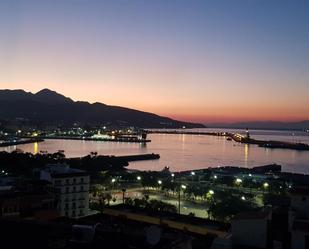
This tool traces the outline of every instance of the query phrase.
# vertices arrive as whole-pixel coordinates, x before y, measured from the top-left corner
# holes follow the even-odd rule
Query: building
[[[270,234],[269,233],[270,231],[271,213],[266,211],[256,212],[241,213],[235,216],[232,222],[232,237],[233,245],[237,248],[259,248],[263,249],[270,248],[271,242]]]
[[[305,249],[309,248],[309,187],[298,187],[290,191],[291,199],[291,205],[289,215],[289,228],[291,236],[291,249]]]
[[[4,191],[0,192],[0,218],[5,217],[16,217],[25,218],[36,217],[41,220],[47,220],[51,218],[55,218],[59,216],[59,214],[54,207],[54,199],[53,195],[46,193],[22,192],[11,190],[9,191]]]
[[[57,208],[61,216],[72,217],[72,218],[85,216],[88,215],[89,209],[89,175],[84,171],[70,168],[67,164],[55,164],[53,165],[47,165],[40,173],[40,177],[42,180],[46,180],[50,182],[55,193],[57,202]]]
[[[15,216],[19,216],[20,214],[20,197],[18,194],[10,192],[5,192],[1,191],[0,196],[0,217]]]

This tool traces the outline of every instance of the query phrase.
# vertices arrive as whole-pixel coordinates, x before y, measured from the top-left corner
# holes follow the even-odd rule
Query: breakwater
[[[30,139],[18,140],[8,141],[0,142],[0,147],[4,147],[20,145],[24,144],[37,143],[42,142],[45,140],[44,139],[39,139],[41,138],[37,139]]]
[[[266,140],[259,140],[246,136],[237,133],[221,132],[202,132],[184,131],[180,131],[174,130],[172,131],[147,131],[147,133],[158,134],[163,134],[196,135],[216,136],[220,136],[225,137],[229,140],[234,140],[235,142],[247,144],[252,144],[257,145],[260,147],[268,148],[273,149],[289,149],[303,151],[309,151],[309,146],[308,144],[300,143],[295,143],[282,141]]]

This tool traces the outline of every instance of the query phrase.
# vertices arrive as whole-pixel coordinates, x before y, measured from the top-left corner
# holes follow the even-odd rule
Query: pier
[[[30,138],[32,139],[18,140],[8,141],[0,142],[0,147],[4,147],[20,145],[24,144],[37,143],[42,142],[45,140],[43,139],[39,139],[41,138],[36,139]]]
[[[128,162],[138,161],[149,160],[155,160],[160,159],[160,155],[158,154],[153,153],[149,154],[134,155],[122,156],[117,156],[118,159],[120,159],[124,160]]]
[[[61,136],[39,136],[38,138],[45,140],[49,140],[53,139],[60,140],[72,140],[91,141],[110,142],[117,142],[136,143],[148,143],[152,141],[148,139],[139,139],[135,137],[124,137],[106,138],[101,138],[83,137],[79,137]]]
[[[269,140],[270,141],[263,140],[259,140],[253,139],[248,136],[244,136],[240,134],[232,134],[228,133],[228,136],[236,142],[250,144],[254,144],[259,146],[259,147],[275,149],[290,149],[303,151],[307,151],[309,150],[309,146],[308,144],[300,143],[295,143],[279,141],[275,141]]]

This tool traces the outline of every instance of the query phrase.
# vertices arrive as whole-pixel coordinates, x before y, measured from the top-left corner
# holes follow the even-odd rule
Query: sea
[[[228,141],[225,137],[202,135],[160,134],[149,134],[148,137],[152,142],[146,144],[119,142],[86,141],[68,140],[46,140],[41,143],[27,144],[2,148],[1,149],[9,152],[19,149],[25,152],[38,153],[41,151],[46,151],[52,153],[60,150],[64,150],[67,157],[81,157],[87,155],[91,152],[96,152],[100,155],[129,155],[155,153],[160,154],[160,159],[156,160],[131,162],[128,167],[129,169],[161,171],[166,165],[174,172],[224,166],[236,166],[248,168],[275,163],[281,165],[283,171],[289,172],[309,174],[309,151],[299,151],[288,149],[278,149],[262,148],[255,145],[242,144],[232,141]],[[309,144],[309,133],[304,131],[260,130],[250,130],[251,137],[255,139],[268,140],[273,140],[304,143]],[[245,134],[245,130],[231,129],[206,128],[202,129],[193,129],[185,131],[215,132],[227,132]]]

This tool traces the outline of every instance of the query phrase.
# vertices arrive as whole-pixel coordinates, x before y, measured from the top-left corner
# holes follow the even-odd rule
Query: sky
[[[125,0],[0,0],[0,89],[23,89],[27,91],[36,92],[44,88],[49,88],[74,99],[123,106],[159,114],[182,120],[206,123],[219,122],[254,121],[276,120],[281,121],[295,121],[309,119],[309,1],[303,0]]]

